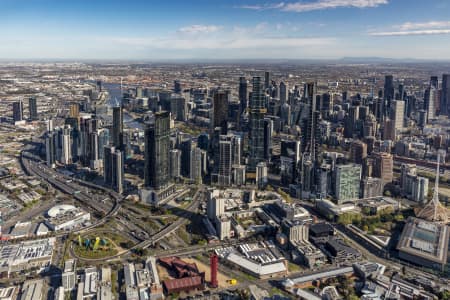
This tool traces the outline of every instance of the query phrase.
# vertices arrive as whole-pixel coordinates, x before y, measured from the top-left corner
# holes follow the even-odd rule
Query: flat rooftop
[[[449,241],[449,227],[445,225],[416,218],[410,217],[405,225],[398,244],[396,248],[400,251],[442,264],[445,264],[447,260],[448,247]]]

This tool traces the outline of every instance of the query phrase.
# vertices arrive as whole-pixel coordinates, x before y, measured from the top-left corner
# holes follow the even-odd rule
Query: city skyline
[[[447,13],[450,5],[447,1],[365,0],[346,0],[268,1],[251,0],[247,1],[196,1],[192,3],[177,1],[150,3],[146,1],[96,1],[92,3],[87,1],[68,2],[52,1],[0,1],[0,25],[5,29],[1,31],[0,60],[54,59],[75,60],[79,59],[132,60],[160,60],[281,59],[337,59],[345,57],[375,57],[408,59],[450,60],[450,54],[447,50],[450,46],[450,17]]]

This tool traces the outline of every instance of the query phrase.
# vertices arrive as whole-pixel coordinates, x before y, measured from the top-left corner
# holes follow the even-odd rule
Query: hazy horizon
[[[176,0],[163,2],[135,0],[125,2],[116,0],[74,1],[38,0],[34,1],[16,0],[2,0],[0,4],[0,24],[3,29],[0,33],[0,57],[4,60],[142,60],[147,61],[176,60],[241,60],[245,59],[336,60],[346,57],[357,58],[378,57],[391,59],[450,60],[450,2],[443,0],[420,1],[416,0],[296,0],[284,2],[273,0],[243,0],[215,1],[199,0],[191,2]]]

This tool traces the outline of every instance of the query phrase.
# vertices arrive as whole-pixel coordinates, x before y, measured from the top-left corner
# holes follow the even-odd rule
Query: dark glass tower
[[[217,127],[221,128],[220,134],[227,134],[228,111],[228,92],[223,90],[218,90],[214,93],[213,100],[213,124],[212,131]]]
[[[265,74],[264,89],[268,89],[269,88],[271,83],[270,72],[266,71]]]
[[[383,116],[387,116],[389,113],[392,100],[394,100],[395,94],[394,82],[393,77],[392,75],[386,75],[385,77],[384,90],[384,95],[383,100],[384,98],[383,112]]]
[[[260,161],[264,161],[264,157],[265,133],[264,118],[266,113],[265,100],[265,96],[262,84],[260,77],[253,77],[253,82],[252,95],[250,101],[250,145],[249,143],[250,156],[248,169],[249,173],[256,173],[256,166]]]
[[[22,100],[20,100],[13,103],[13,121],[15,122],[22,121],[23,119],[23,104]]]
[[[248,105],[248,99],[247,101],[248,93],[247,87],[248,89],[248,83],[245,77],[240,77],[239,80],[239,92],[238,90],[239,95],[240,109],[240,114],[242,114],[246,109]]]
[[[35,97],[30,97],[29,100],[29,119],[32,120],[36,120],[38,119],[37,106],[37,102]]]
[[[155,118],[153,123],[148,125],[145,131],[145,157],[144,176],[145,186],[155,189],[161,189],[169,183],[170,177],[169,167],[170,137],[170,112],[165,111],[155,113]]]
[[[442,85],[441,104],[440,108],[441,112],[441,115],[450,115],[450,111],[449,107],[450,103],[450,74],[443,74]]]
[[[311,158],[314,162],[316,151],[316,140],[315,135],[317,127],[317,115],[315,114],[316,110],[316,85],[313,81],[309,83],[305,84],[304,91],[304,97],[306,101],[307,105],[308,112],[307,116],[303,122],[302,131],[302,148],[303,152],[307,152],[311,153]]]
[[[118,149],[123,150],[124,146],[123,141],[123,109],[121,105],[113,107],[113,117],[112,138],[112,145]]]

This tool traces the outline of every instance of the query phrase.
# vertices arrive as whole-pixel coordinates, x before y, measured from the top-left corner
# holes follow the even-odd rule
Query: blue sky
[[[163,1],[141,0],[0,0],[0,58],[15,59],[55,58],[62,59],[129,59],[148,60],[171,59],[239,59],[253,58],[296,59],[322,59],[348,57],[373,57],[440,59],[450,59],[450,1],[446,0],[283,0],[279,1],[267,0],[169,0]]]

